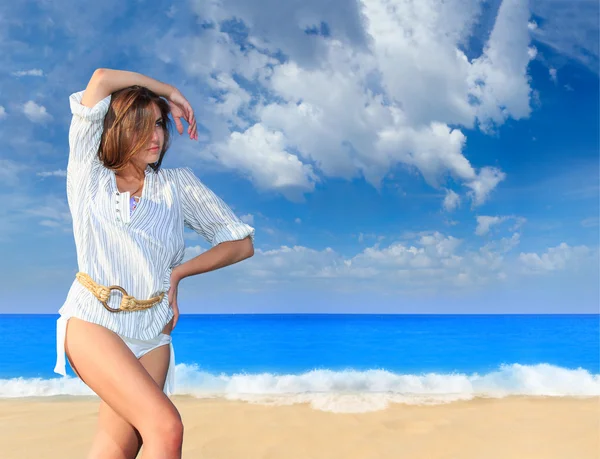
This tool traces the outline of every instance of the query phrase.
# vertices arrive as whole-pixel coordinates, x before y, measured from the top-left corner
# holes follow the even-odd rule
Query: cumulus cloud
[[[500,124],[510,117],[517,119],[528,117],[531,111],[530,104],[531,89],[527,72],[529,62],[533,57],[529,47],[530,39],[530,31],[528,27],[530,13],[527,2],[519,0],[504,0],[500,6],[495,24],[482,56],[474,60],[473,64],[470,68],[470,94],[476,99],[477,119],[483,131],[487,131]]]
[[[476,235],[482,236],[488,233],[491,227],[505,221],[507,217],[491,216],[477,216],[477,226],[475,232]]]
[[[5,108],[2,106],[0,106],[0,120],[6,118],[7,115],[6,114]]]
[[[512,215],[510,216],[476,216],[477,224],[475,234],[481,236],[485,235],[489,233],[491,228],[502,223],[511,220],[515,223],[507,230],[514,232],[520,229],[522,225],[526,222],[525,218]]]
[[[520,253],[519,260],[525,272],[538,274],[546,272],[564,270],[570,267],[576,267],[578,263],[589,257],[591,253],[590,249],[585,246],[577,246],[573,247],[563,242],[555,247],[548,248],[545,252],[540,255],[536,253]]]
[[[543,275],[556,271],[575,272],[585,264],[587,271],[595,259],[597,265],[598,251],[585,246],[572,247],[564,243],[549,248],[542,254],[520,252],[516,250],[521,243],[520,234],[516,232],[509,236],[489,241],[481,246],[474,246],[468,241],[435,231],[427,231],[395,238],[388,244],[376,243],[362,249],[354,254],[343,254],[330,247],[317,249],[300,245],[284,246],[268,250],[256,248],[254,257],[232,268],[236,270],[234,277],[240,287],[246,286],[261,290],[275,290],[310,285],[313,290],[341,291],[430,294],[443,292],[473,290],[500,283],[520,283],[524,273]],[[231,274],[226,277],[231,283]]]
[[[483,167],[480,171],[476,178],[471,181],[466,183],[466,186],[472,190],[467,193],[472,199],[474,207],[480,205],[485,202],[489,195],[495,188],[498,184],[506,178],[506,174],[498,169],[491,167]]]
[[[184,257],[183,262],[187,261],[205,252],[206,250],[205,248],[199,245],[195,245],[197,246],[189,246],[185,248]]]
[[[523,225],[527,220],[526,218],[522,217],[510,216],[512,217],[509,217],[514,219],[514,223],[512,227],[508,229],[511,231],[516,231],[522,227]]]
[[[392,169],[401,164],[417,170],[432,187],[442,188],[449,175],[468,188],[473,207],[483,204],[506,175],[499,169],[491,167],[474,168],[462,153],[467,139],[461,127],[494,131],[508,118],[520,119],[529,116],[531,91],[527,70],[531,54],[528,4],[514,0],[503,0],[481,56],[468,59],[463,51],[481,14],[480,0],[458,0],[441,4],[432,0],[416,3],[394,2],[393,8],[381,0],[367,0],[341,8],[315,1],[301,5],[273,2],[268,9],[263,3],[227,0],[192,2],[201,23],[212,24],[195,37],[184,37],[169,31],[159,45],[158,55],[165,61],[178,64],[191,76],[202,79],[213,92],[205,94],[202,117],[211,133],[210,159],[243,173],[260,189],[277,191],[292,199],[314,190],[315,182],[332,177],[348,179],[362,177],[377,189]],[[171,54],[176,42],[184,49],[179,56]],[[456,205],[457,199],[452,194],[443,207]],[[231,31],[231,21],[237,24],[235,33]]]
[[[305,282],[310,282],[312,287],[327,285],[327,290],[373,290],[390,292],[472,288],[495,282],[505,282],[516,270],[514,257],[510,258],[510,254],[520,241],[519,234],[493,241],[474,249],[467,246],[463,240],[435,231],[418,233],[392,242],[384,247],[380,242],[365,248],[355,255],[344,255],[329,247],[319,250],[298,245],[266,250],[257,248],[253,258],[235,268],[240,271],[239,282],[251,284],[266,289],[289,285],[301,285]]]
[[[240,220],[249,225],[254,225],[254,216],[251,214],[248,214],[240,216]]]
[[[32,101],[27,101],[23,106],[23,112],[28,119],[33,122],[38,123],[44,123],[51,120],[52,116],[48,113],[45,107],[41,105],[39,105]]]
[[[449,212],[455,210],[460,204],[460,196],[456,193],[450,189],[446,190],[446,195],[443,202],[443,208],[447,211]]]
[[[229,167],[245,171],[258,189],[280,189],[282,193],[293,200],[299,200],[304,192],[314,190],[314,184],[317,179],[310,165],[304,164],[294,155],[286,151],[286,138],[281,132],[267,128],[260,124],[256,124],[242,133],[238,132],[232,132],[226,142],[218,145],[214,148],[214,153],[222,164]]]

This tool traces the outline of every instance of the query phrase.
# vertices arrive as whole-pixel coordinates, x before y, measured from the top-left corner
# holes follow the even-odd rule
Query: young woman
[[[70,151],[67,172],[67,197],[72,216],[79,271],[71,287],[57,323],[57,373],[66,375],[65,352],[76,375],[101,398],[97,432],[88,458],[135,458],[143,444],[143,459],[181,458],[183,427],[180,415],[168,396],[173,391],[174,353],[170,335],[178,320],[177,289],[181,279],[236,263],[253,255],[254,229],[240,221],[223,201],[202,184],[189,168],[165,169],[160,166],[169,145],[171,113],[179,135],[183,134],[182,117],[188,124],[187,132],[191,140],[197,140],[196,120],[190,104],[175,87],[134,72],[97,69],[84,90],[70,95],[70,105],[73,116],[69,134]],[[184,253],[183,225],[196,230],[212,245],[211,249],[182,264]]]

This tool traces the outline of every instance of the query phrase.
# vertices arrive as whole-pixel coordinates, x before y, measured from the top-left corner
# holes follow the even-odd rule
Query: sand
[[[522,459],[593,459],[600,458],[600,398],[511,397],[500,399],[477,399],[432,406],[393,404],[383,411],[363,413],[335,413],[315,410],[308,404],[271,406],[221,399],[199,399],[174,395],[173,400],[182,415],[185,428],[184,459],[395,459],[405,458],[424,459],[448,458],[459,459]],[[99,400],[91,397],[48,397],[48,398],[0,399],[0,457],[4,459],[85,458],[94,433]]]

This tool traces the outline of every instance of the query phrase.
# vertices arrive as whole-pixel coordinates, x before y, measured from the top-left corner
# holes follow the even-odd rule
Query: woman
[[[183,278],[227,266],[253,256],[254,229],[240,221],[223,201],[202,184],[189,168],[163,169],[161,164],[169,143],[170,112],[179,134],[183,134],[182,118],[189,124],[187,132],[191,140],[197,140],[196,121],[190,104],[176,88],[135,72],[97,69],[84,90],[69,96],[73,116],[69,134],[70,151],[67,172],[67,196],[72,217],[79,269],[57,321],[57,357],[56,372],[65,375],[65,352],[76,375],[101,398],[97,432],[88,458],[135,458],[143,444],[143,458],[181,458],[183,427],[180,415],[168,396],[173,391],[174,353],[170,335],[178,320],[177,288]],[[181,265],[184,254],[184,224],[200,234],[214,247]]]

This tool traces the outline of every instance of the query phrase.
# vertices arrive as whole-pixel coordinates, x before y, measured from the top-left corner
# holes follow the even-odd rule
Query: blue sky
[[[399,2],[292,2],[224,0],[182,2],[109,0],[92,4],[69,0],[52,2],[21,2],[0,6],[0,196],[0,236],[2,295],[0,312],[54,313],[60,308],[76,271],[76,257],[65,191],[65,172],[68,152],[69,94],[82,89],[97,67],[133,70],[176,85],[193,104],[200,124],[200,143],[177,137],[165,158],[164,167],[188,166],[244,220],[256,228],[256,255],[241,264],[182,281],[179,301],[181,313],[340,312],[417,313],[476,313],[597,312],[599,291],[598,2],[478,0]],[[205,240],[186,231],[187,259],[209,248]]]

